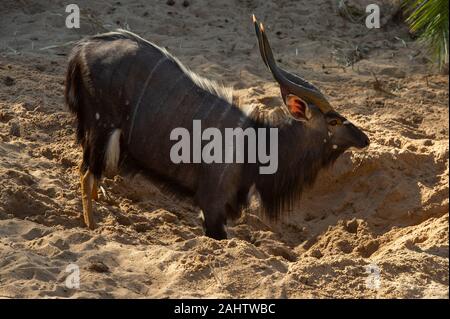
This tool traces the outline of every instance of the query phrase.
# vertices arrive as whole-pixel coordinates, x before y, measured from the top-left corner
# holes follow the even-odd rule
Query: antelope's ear
[[[303,100],[297,96],[296,95],[288,94],[285,99],[285,103],[291,115],[295,120],[300,121],[308,121],[311,117],[311,113],[308,106],[307,102]]]

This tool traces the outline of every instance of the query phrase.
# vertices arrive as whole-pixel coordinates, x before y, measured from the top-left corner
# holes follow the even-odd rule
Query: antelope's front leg
[[[211,238],[218,240],[227,239],[227,233],[225,228],[226,222],[226,216],[224,211],[220,209],[216,209],[212,208],[212,209],[207,208],[202,210],[201,215],[203,222],[203,226],[205,235]]]
[[[94,185],[96,186],[97,182],[93,174],[88,170],[83,174],[85,175],[81,174],[81,183],[82,201],[84,221],[88,228],[93,229],[95,228],[95,224],[93,216],[92,207],[92,201],[94,190]]]

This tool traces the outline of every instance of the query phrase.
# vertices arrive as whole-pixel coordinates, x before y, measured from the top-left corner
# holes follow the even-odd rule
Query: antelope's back
[[[175,141],[170,141],[169,137],[172,130],[179,127],[186,128],[192,135],[194,119],[201,120],[203,126],[223,127],[232,126],[242,120],[242,113],[231,105],[224,97],[214,93],[214,87],[202,87],[200,81],[196,81],[195,76],[163,49],[129,32],[114,32],[91,37],[80,43],[75,49],[73,54],[82,58],[86,85],[92,100],[101,111],[99,115],[99,122],[111,122],[111,127],[119,127],[122,131],[122,144],[129,154],[143,167],[174,181],[179,185],[190,190],[196,190],[202,165],[194,164],[175,164],[170,159],[170,150]]]

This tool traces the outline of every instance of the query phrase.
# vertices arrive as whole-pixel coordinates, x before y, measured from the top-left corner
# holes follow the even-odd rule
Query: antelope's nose
[[[365,148],[369,146],[370,145],[370,141],[368,137],[369,136],[365,136],[362,144],[362,148]]]

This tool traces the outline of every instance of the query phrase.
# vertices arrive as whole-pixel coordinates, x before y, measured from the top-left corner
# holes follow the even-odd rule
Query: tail
[[[82,74],[77,54],[73,54],[70,59],[66,75],[65,92],[65,101],[68,108],[72,113],[76,115],[77,121],[77,142],[82,143],[84,136],[83,118],[82,109],[82,89],[83,81]]]

